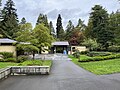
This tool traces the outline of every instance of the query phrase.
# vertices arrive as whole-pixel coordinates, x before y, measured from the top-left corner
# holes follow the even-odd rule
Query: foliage
[[[25,24],[26,23],[26,19],[23,17],[21,20],[20,24]]]
[[[53,40],[54,42],[54,38],[48,33],[48,28],[44,27],[44,25],[40,24],[38,25],[34,28],[33,33],[34,39],[36,39],[36,42],[35,40],[32,42],[30,43],[34,43],[34,45],[38,47],[40,50],[41,51],[45,49],[44,47],[50,47],[52,42]]]
[[[18,56],[17,59],[17,63],[21,63],[27,60],[28,60],[28,56],[26,56],[20,55],[22,56]]]
[[[81,52],[77,51],[72,55],[76,58],[80,58],[80,53]]]
[[[97,50],[99,46],[99,45],[96,41],[95,39],[84,39],[84,42],[81,44],[84,45],[88,48],[89,48],[90,51]]]
[[[9,66],[17,66],[18,64],[18,63],[6,62],[0,62],[0,69],[3,68],[5,68]]]
[[[1,55],[3,55],[3,59],[12,58],[13,57],[13,53],[11,52],[0,52]]]
[[[113,59],[111,60],[106,61],[92,62],[88,62],[82,63],[78,62],[77,64],[87,70],[91,72],[99,75],[106,74],[119,73],[120,71],[120,65],[119,65],[120,63],[120,59]]]
[[[54,28],[51,20],[49,24],[50,34],[55,38],[56,37]]]
[[[32,65],[41,66],[51,66],[52,65],[52,61],[48,60],[42,61],[44,60],[33,60],[35,61],[31,60],[28,60],[24,62],[19,64],[19,66],[34,66]]]
[[[120,45],[120,24],[119,26],[120,22],[120,11],[116,11],[115,14],[113,11],[109,16],[109,28],[114,35],[114,38],[112,43],[116,45]]]
[[[118,46],[112,45],[114,46],[109,46],[108,49],[108,51],[113,52],[120,52],[120,46]]]
[[[85,50],[87,51],[81,51],[80,54],[85,55],[91,51]]]
[[[109,30],[108,25],[108,14],[106,10],[104,9],[103,8],[103,7],[99,5],[95,5],[92,9],[92,12],[90,14],[90,20],[89,18],[90,23],[88,24],[91,25],[87,27],[91,28],[86,30],[91,30],[87,33],[91,34],[91,36],[90,34],[91,38],[95,38],[98,44],[99,42],[101,46],[101,47],[107,49],[108,46],[109,48],[109,43],[112,41],[113,37],[114,37],[112,32]]]
[[[7,58],[5,59],[0,59],[0,62],[16,62],[16,58]]]
[[[79,66],[95,74],[101,75],[102,74],[109,74],[116,73],[120,72],[120,64],[119,66],[120,62],[120,59],[112,59],[104,61],[90,62],[78,62],[78,59],[71,56],[68,56],[72,59],[72,63],[73,62]],[[81,55],[81,57],[87,58],[86,57],[86,56]]]
[[[15,5],[13,1],[12,0],[8,0],[5,5],[2,11],[2,19],[0,28],[4,36],[3,37],[13,38],[16,37],[15,34],[17,32],[18,28],[18,20],[16,12],[17,11],[14,7]]]
[[[16,40],[20,42],[31,42],[29,41],[33,38],[32,34],[31,30],[32,32],[32,27],[31,23],[26,23],[24,24],[20,24],[19,27],[19,31],[15,34],[17,35]]]
[[[107,56],[113,54],[109,52],[97,52],[93,51],[88,53],[87,52],[87,56],[93,57],[98,56]]]
[[[113,59],[120,58],[120,54],[116,54],[114,55],[102,56],[90,57],[86,59],[87,58],[83,59],[80,59],[79,62],[85,62],[98,61],[108,60]]]
[[[47,15],[45,15],[41,13],[40,13],[39,17],[38,17],[36,25],[42,24],[46,27],[49,28],[48,22]]]
[[[76,45],[74,46],[79,45],[83,42],[83,41],[85,37],[84,36],[82,32],[80,31],[78,30],[80,29],[74,28],[76,29],[72,30],[71,34],[68,41],[69,41],[70,45]]]
[[[86,25],[84,23],[84,21],[83,21],[80,19],[79,18],[77,26],[75,28],[79,29],[79,31],[84,31],[86,29]]]
[[[64,33],[65,35],[62,24],[62,19],[60,14],[59,13],[57,20],[57,22],[56,27],[57,25],[56,30],[57,38],[61,40],[64,38]]]

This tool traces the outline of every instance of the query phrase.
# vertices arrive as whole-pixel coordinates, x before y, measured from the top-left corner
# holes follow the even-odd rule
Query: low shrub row
[[[0,62],[16,62],[16,58],[7,58],[5,59],[0,59]]]
[[[3,59],[5,58],[0,59],[0,62],[12,62],[21,63],[27,60],[28,60],[28,56],[18,56],[16,60],[16,58],[7,58]]]
[[[97,61],[107,60],[112,59],[120,58],[120,54],[113,54],[115,55],[103,56],[90,57],[86,59],[87,58],[79,59],[79,62],[84,62]]]
[[[112,55],[112,53],[108,52],[96,52],[92,51],[92,52],[87,53],[87,56],[93,57],[98,56],[105,56]]]

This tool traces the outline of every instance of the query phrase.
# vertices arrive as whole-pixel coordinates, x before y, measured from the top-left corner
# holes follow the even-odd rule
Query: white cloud
[[[91,6],[92,8],[95,4],[99,4],[101,5],[108,10],[109,14],[110,13],[113,11],[115,11],[120,8],[120,5],[117,0],[13,0],[15,3],[17,10],[17,12],[20,20],[23,17],[25,17],[29,23],[30,21],[34,26],[38,17],[39,13],[43,13],[48,15],[48,19],[53,21],[55,27],[56,23],[56,20],[59,13],[62,15],[63,21],[63,22],[64,27],[69,19],[73,21],[73,22],[75,25],[80,17],[83,21],[84,19],[86,24],[87,23],[90,11],[91,11]],[[2,0],[2,1],[4,4],[6,0]]]

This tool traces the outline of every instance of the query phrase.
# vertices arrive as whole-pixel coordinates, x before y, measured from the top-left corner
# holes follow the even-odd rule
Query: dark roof
[[[13,43],[17,42],[17,41],[10,39],[6,38],[2,38],[1,40],[0,38],[0,43]]]
[[[53,42],[52,45],[62,46],[63,45],[67,45],[68,46],[69,45],[68,41],[55,41],[57,42]]]

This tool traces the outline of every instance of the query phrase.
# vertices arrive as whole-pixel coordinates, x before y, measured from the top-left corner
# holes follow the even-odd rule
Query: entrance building
[[[52,43],[51,53],[61,53],[66,54],[64,53],[68,54],[69,49],[69,45],[68,41],[57,41]]]

